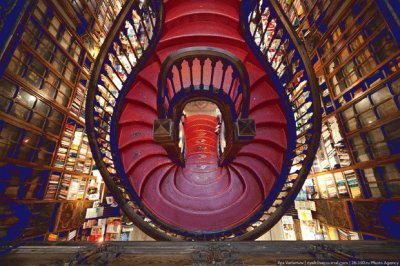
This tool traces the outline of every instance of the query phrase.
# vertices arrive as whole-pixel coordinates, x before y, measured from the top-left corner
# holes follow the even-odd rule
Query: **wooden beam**
[[[341,261],[379,261],[398,260],[398,255],[400,251],[400,241],[286,241],[256,241],[254,242],[238,242],[234,243],[214,242],[109,242],[101,244],[96,243],[46,242],[31,242],[12,249],[12,243],[3,243],[2,249],[9,252],[1,258],[4,265],[22,265],[63,263],[92,264],[104,263],[110,265],[233,265],[228,263],[233,261],[237,265],[274,265],[279,262],[292,261],[322,261],[326,260]]]

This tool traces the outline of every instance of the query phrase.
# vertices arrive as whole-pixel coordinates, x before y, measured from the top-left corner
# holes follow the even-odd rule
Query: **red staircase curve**
[[[261,205],[274,186],[281,171],[287,145],[287,122],[278,95],[269,78],[248,47],[241,33],[239,21],[240,1],[212,0],[192,1],[171,0],[165,2],[165,20],[164,31],[155,52],[137,77],[126,97],[118,125],[118,144],[124,169],[133,187],[147,209],[160,220],[170,226],[190,231],[217,231],[237,226],[251,216]],[[153,122],[157,117],[157,78],[162,63],[168,55],[180,49],[195,46],[207,46],[223,49],[233,54],[242,61],[248,72],[251,86],[249,116],[256,121],[257,136],[239,152],[235,160],[227,166],[219,168],[216,147],[217,136],[215,132],[217,121],[213,116],[199,115],[188,116],[184,125],[187,145],[186,162],[185,168],[178,166],[171,161],[162,146],[153,140],[152,133]]]

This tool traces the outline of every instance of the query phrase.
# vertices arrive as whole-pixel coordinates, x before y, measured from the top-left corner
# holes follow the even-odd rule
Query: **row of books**
[[[343,139],[340,133],[338,124],[336,118],[332,117],[330,120],[323,124],[322,128],[321,141],[319,149],[317,152],[316,158],[312,169],[314,173],[345,167],[351,165],[351,159],[346,147],[343,143]]]
[[[90,174],[91,168],[93,164],[92,154],[91,153],[89,147],[88,139],[86,133],[84,133],[84,128],[72,120],[69,120],[67,124],[59,146],[54,164],[55,167],[81,173]]]
[[[336,182],[337,188],[337,189],[339,196],[349,197],[349,193],[347,184],[346,180],[343,175],[342,173],[338,172],[339,173],[334,173],[334,177]]]
[[[96,179],[98,177],[78,176],[65,173],[56,172],[52,172],[49,178],[46,194],[44,195],[44,199],[47,200],[59,199],[60,200],[98,200],[100,196],[100,186]]]
[[[73,138],[69,149],[68,156],[65,167],[66,170],[73,171],[75,170],[75,165],[77,161],[78,152],[82,141],[84,132],[83,131],[83,127],[79,127],[77,126],[76,130],[75,130]]]
[[[287,16],[291,22],[293,26],[298,27],[300,24],[305,15],[305,13],[302,5],[300,0],[296,0],[292,1],[288,0],[281,0],[279,1]]]
[[[68,174],[63,174],[62,181],[61,181],[57,199],[64,200],[81,200],[85,199],[86,194],[88,185],[88,177],[82,176],[76,176]]]
[[[76,161],[75,170],[81,172],[82,172],[86,174],[89,174],[91,169],[92,161],[92,155],[90,151],[89,146],[88,138],[86,134],[84,134],[82,138],[82,140],[78,154],[77,163]]]
[[[78,117],[79,120],[83,122],[85,121],[85,108],[86,92],[86,88],[83,86],[78,86],[76,92],[76,94],[71,106],[70,112],[77,117]]]
[[[353,198],[357,198],[361,197],[361,192],[357,179],[355,172],[352,170],[347,171],[343,172],[343,174],[347,182],[348,187],[350,191],[352,199]]]
[[[81,181],[80,179],[78,190],[76,195],[76,199],[79,200],[83,200],[85,197],[87,189],[86,191],[86,189],[88,185],[88,178],[86,177],[81,177]]]
[[[76,116],[79,117],[81,107],[82,107],[84,100],[84,95],[85,93],[84,88],[80,87],[82,86],[77,86],[75,98],[74,99],[71,106],[70,112]]]
[[[341,172],[337,172],[332,174],[328,174],[316,177],[315,187],[318,195],[318,197],[325,198],[325,199],[330,198],[344,197],[347,198],[360,198],[361,194],[360,188],[357,180],[355,172],[352,170]]]
[[[67,156],[68,151],[71,144],[73,135],[75,130],[76,124],[71,121],[67,121],[69,122],[65,125],[65,129],[62,137],[60,143],[59,147],[57,151],[56,158],[54,164],[55,167],[60,168],[64,168],[65,163]]]
[[[46,193],[44,197],[45,200],[50,200],[55,199],[55,197],[57,193],[58,190],[61,177],[61,173],[56,172],[52,172],[52,173],[49,178],[48,185]]]
[[[59,187],[58,194],[57,198],[61,200],[65,200],[67,199],[70,186],[71,182],[71,174],[63,174],[61,182]],[[75,183],[75,178],[74,181]]]
[[[86,108],[85,110],[86,95],[85,95],[82,106],[81,107],[79,115],[79,120],[83,122],[85,122],[85,112]]]

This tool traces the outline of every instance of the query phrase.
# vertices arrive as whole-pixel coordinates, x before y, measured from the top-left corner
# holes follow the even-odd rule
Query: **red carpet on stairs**
[[[248,47],[240,33],[239,16],[240,1],[213,0],[193,1],[170,0],[165,2],[166,21],[163,35],[155,52],[136,80],[126,98],[119,123],[119,147],[125,170],[135,190],[149,210],[163,222],[185,230],[203,231],[220,230],[232,227],[239,224],[252,215],[260,206],[273,187],[281,170],[287,142],[287,122],[278,96],[269,78]],[[242,60],[249,74],[251,89],[251,96],[249,116],[256,121],[257,134],[254,140],[242,149],[235,160],[226,167],[219,167],[217,155],[217,135],[214,131],[217,124],[216,117],[204,115],[187,116],[184,126],[187,147],[185,168],[175,165],[168,157],[166,151],[152,139],[152,125],[157,116],[156,109],[157,77],[162,63],[168,55],[177,50],[193,46],[207,46],[224,49]],[[220,78],[216,72],[216,79]]]

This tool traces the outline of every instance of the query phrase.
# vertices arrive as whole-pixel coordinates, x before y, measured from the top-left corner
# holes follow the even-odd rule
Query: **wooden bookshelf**
[[[22,239],[36,235],[45,236],[54,232],[50,227],[61,228],[58,224],[67,221],[59,211],[69,204],[85,213],[85,209],[93,204],[91,193],[94,191],[95,184],[104,187],[97,183],[97,177],[93,175],[94,163],[85,131],[85,100],[91,72],[99,49],[104,38],[122,6],[126,0],[113,1],[109,0],[91,1],[76,0],[63,3],[53,0],[32,1],[32,11],[25,14],[26,24],[23,28],[18,43],[10,56],[10,60],[0,81],[0,206],[10,217],[14,216],[18,217],[18,206],[26,211],[25,216],[30,217],[28,223],[42,220],[49,223],[35,231],[34,225],[27,234],[16,236]],[[66,226],[64,231],[69,233],[80,228],[85,220],[79,220],[72,226]],[[39,205],[49,217],[44,218],[35,212]],[[9,225],[2,224],[0,231],[7,230]],[[21,227],[28,218],[20,219]],[[86,24],[80,18],[88,19]],[[58,221],[51,221],[56,215]],[[84,27],[82,32],[75,30]],[[96,36],[99,32],[102,37]]]
[[[281,1],[282,6],[290,16],[299,11],[298,5],[306,12],[297,28],[299,35],[303,36],[302,31],[308,26],[310,31],[305,40],[318,36],[319,40],[309,52],[310,58],[315,58],[316,72],[320,85],[324,110],[321,144],[309,177],[330,180],[335,184],[335,197],[340,197],[340,194],[353,198],[358,197],[358,189],[361,197],[395,197],[400,195],[400,172],[398,140],[400,133],[393,129],[400,123],[399,101],[400,85],[399,48],[375,2],[370,0],[350,1],[340,14],[335,14],[328,9],[333,8],[333,4],[325,5],[323,1],[305,1]],[[313,28],[309,21],[332,21],[323,33]],[[378,43],[387,50],[376,49]]]

